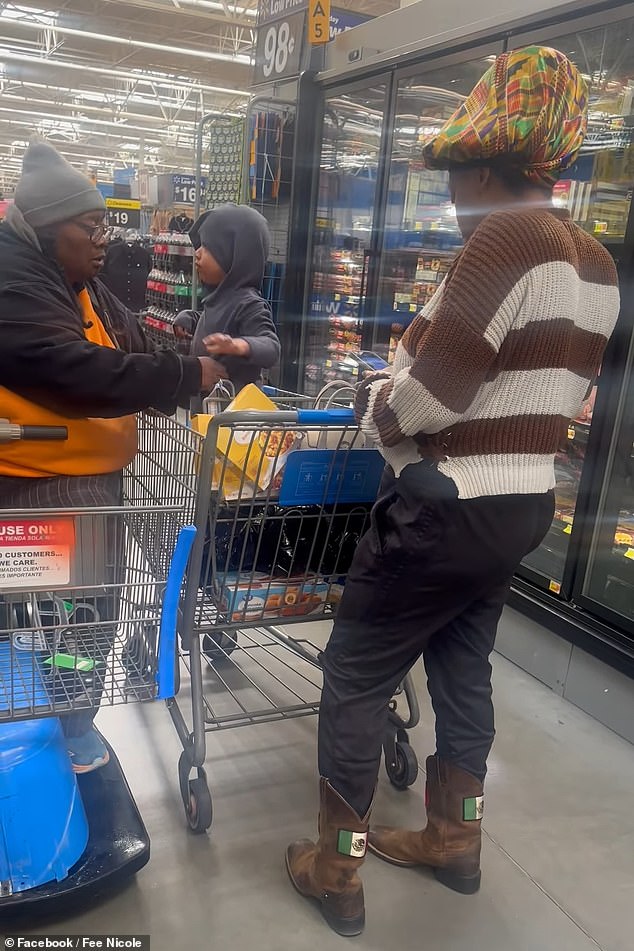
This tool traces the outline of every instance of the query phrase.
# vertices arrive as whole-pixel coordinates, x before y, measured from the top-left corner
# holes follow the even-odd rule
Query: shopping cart
[[[174,693],[176,681],[174,662],[178,605],[185,569],[195,533],[196,461],[201,441],[170,418],[149,414],[139,417],[139,453],[124,474],[122,506],[97,508],[3,510],[0,522],[0,722],[72,713],[105,703],[109,705],[166,698]],[[59,438],[63,427],[16,427],[4,422],[0,438]]]
[[[239,726],[288,720],[318,713],[321,684],[320,647],[301,629],[296,637],[286,629],[290,626],[334,619],[355,547],[370,525],[370,512],[376,497],[384,466],[380,453],[368,446],[355,421],[342,386],[331,388],[327,398],[343,404],[324,410],[306,409],[309,398],[267,389],[277,402],[277,412],[223,412],[211,418],[202,449],[195,519],[196,534],[187,575],[179,627],[181,671],[190,679],[190,702],[168,699],[168,706],[183,748],[178,767],[181,794],[189,826],[195,832],[204,832],[212,823],[212,801],[205,770],[206,734]],[[418,764],[407,733],[419,720],[418,703],[409,676],[390,704],[389,726],[384,741],[387,774],[396,788],[407,789],[417,778]],[[403,700],[408,705],[405,716],[400,712]]]
[[[60,812],[60,840],[53,833],[47,853],[37,835],[38,820],[56,831],[51,815],[22,815],[17,772],[34,771],[26,790],[48,789],[43,806],[52,811],[56,790],[71,769],[54,717],[87,713],[100,705],[170,698],[176,690],[176,632],[178,608],[186,566],[195,533],[194,520],[200,439],[169,418],[149,414],[139,417],[139,454],[124,475],[122,504],[118,507],[5,510],[0,514],[0,760],[3,818],[9,823],[0,853],[0,908],[5,915],[72,903],[136,872],[149,860],[149,838],[114,751],[109,746],[110,760],[102,769],[77,778],[88,829],[73,860],[64,865],[63,855],[68,846],[68,828]],[[67,439],[65,427],[21,427],[0,419],[0,441]],[[53,736],[59,736],[60,752],[59,769],[50,773],[50,753]]]

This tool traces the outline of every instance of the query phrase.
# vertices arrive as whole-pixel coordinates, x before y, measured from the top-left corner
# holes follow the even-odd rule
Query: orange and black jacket
[[[116,451],[117,441],[126,433],[126,425],[108,427],[105,420],[119,421],[149,407],[168,413],[200,390],[201,372],[199,360],[167,350],[152,350],[136,318],[97,279],[81,288],[70,286],[55,262],[5,224],[0,227],[0,417],[8,417],[14,423],[47,425],[70,420],[71,435],[65,447],[57,446],[55,460],[47,460],[45,444],[0,446],[0,475],[33,476],[88,474],[115,470],[132,450]]]

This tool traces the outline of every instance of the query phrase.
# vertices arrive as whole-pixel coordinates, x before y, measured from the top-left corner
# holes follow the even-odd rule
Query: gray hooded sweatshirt
[[[248,358],[221,356],[215,358],[224,365],[237,392],[249,383],[259,382],[262,370],[272,367],[279,361],[281,350],[269,305],[260,294],[270,243],[268,225],[263,216],[246,205],[224,205],[202,214],[188,233],[194,247],[206,246],[227,276],[204,297],[202,314],[186,310],[177,316],[176,323],[194,334],[190,353],[197,356],[207,355],[202,340],[209,335],[219,333],[247,340],[251,353]]]

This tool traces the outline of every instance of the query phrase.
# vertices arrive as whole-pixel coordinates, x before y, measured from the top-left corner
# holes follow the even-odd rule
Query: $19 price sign
[[[128,199],[106,198],[107,214],[107,222],[110,227],[119,227],[135,230],[140,228],[140,213],[141,203],[137,200]]]
[[[256,58],[253,84],[259,84],[297,76],[300,71],[301,58],[305,29],[306,11],[300,11],[259,27],[256,46]]]

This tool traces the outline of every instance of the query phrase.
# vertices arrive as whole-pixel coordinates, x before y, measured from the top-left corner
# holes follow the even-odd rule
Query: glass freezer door
[[[568,209],[574,222],[615,251],[625,242],[634,185],[634,46],[631,41],[634,29],[634,20],[627,19],[563,36],[534,36],[530,34],[514,39],[516,46],[540,41],[567,54],[584,75],[589,87],[588,131],[580,157],[554,189],[555,204]],[[575,558],[569,552],[576,509],[583,500],[580,485],[593,414],[595,390],[593,390],[578,417],[570,422],[566,437],[556,458],[556,509],[554,521],[542,545],[525,559],[520,573],[552,592],[570,597]]]
[[[347,359],[348,352],[362,350],[363,307],[374,244],[374,221],[387,89],[384,83],[334,94],[326,98],[312,253],[312,277],[308,284],[304,345],[304,393],[315,396],[325,384],[336,379],[357,382],[359,365]]]
[[[431,69],[421,68],[398,82],[385,213],[380,274],[377,295],[377,317],[372,348],[391,363],[403,332],[440,287],[463,243],[449,191],[448,173],[428,170],[423,165],[422,152],[424,143],[439,130],[495,59],[496,48],[487,47],[476,58]]]
[[[634,338],[631,344],[628,374],[622,392],[616,416],[616,429],[609,452],[607,472],[600,496],[599,507],[590,548],[590,556],[582,590],[584,600],[591,600],[593,612],[604,616],[622,631],[630,631],[629,643],[634,643]]]

